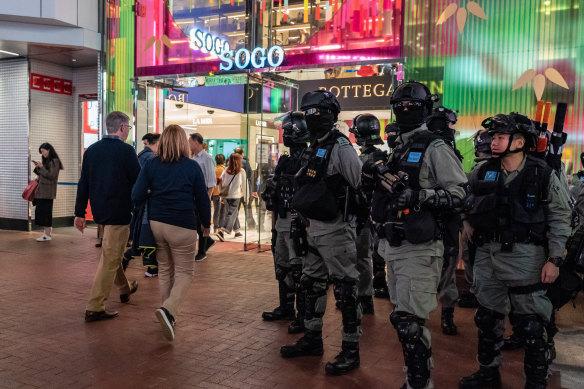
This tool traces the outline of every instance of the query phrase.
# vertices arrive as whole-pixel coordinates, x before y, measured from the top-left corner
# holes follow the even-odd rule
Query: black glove
[[[418,202],[419,196],[419,192],[411,189],[407,188],[398,195],[398,196],[392,203],[392,210],[403,210],[411,208],[415,206]]]

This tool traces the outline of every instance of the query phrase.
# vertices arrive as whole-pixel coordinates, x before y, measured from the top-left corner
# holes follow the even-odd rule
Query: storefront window
[[[141,0],[137,2],[136,23],[136,75],[148,76],[249,70],[271,68],[285,68],[387,60],[401,57],[402,15],[402,0],[386,0],[362,2],[312,0],[306,1],[285,0],[274,2],[264,0],[223,2],[218,0]]]

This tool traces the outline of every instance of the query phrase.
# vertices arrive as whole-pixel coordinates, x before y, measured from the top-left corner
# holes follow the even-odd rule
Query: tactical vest
[[[276,188],[275,193],[276,196],[277,210],[279,217],[286,218],[288,212],[292,211],[292,200],[295,192],[294,177],[300,168],[301,156],[304,149],[302,149],[289,156],[282,156],[277,166],[276,165],[274,180]],[[287,157],[283,160],[281,159]]]
[[[372,216],[374,221],[385,225],[383,233],[392,246],[400,246],[403,239],[413,244],[418,244],[434,240],[442,240],[442,230],[437,219],[432,210],[420,207],[403,211],[390,211],[388,205],[399,197],[400,193],[390,193],[382,187],[378,187],[373,193]],[[405,172],[408,176],[407,186],[416,191],[421,190],[419,179],[420,172],[425,154],[430,143],[437,139],[442,138],[428,131],[424,131],[415,136],[403,149],[394,152],[388,164],[391,173]]]
[[[314,220],[327,221],[336,218],[344,206],[348,184],[342,175],[338,173],[327,177],[328,166],[332,151],[339,138],[343,137],[349,142],[348,138],[335,129],[325,140],[312,144],[302,155],[301,168],[295,178],[296,190],[292,203],[292,207],[306,217]]]
[[[479,168],[478,175],[478,181],[472,184],[472,191],[475,196],[475,205],[468,213],[468,221],[475,230],[473,240],[478,244],[491,241],[498,241],[511,247],[514,242],[544,244],[546,237],[546,219],[549,181],[552,170],[543,160],[527,155],[524,167],[515,179],[505,186],[500,158],[490,159]]]

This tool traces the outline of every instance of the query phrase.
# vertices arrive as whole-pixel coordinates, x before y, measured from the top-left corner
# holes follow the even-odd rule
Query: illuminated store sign
[[[281,65],[284,59],[284,50],[279,46],[273,46],[268,49],[262,47],[258,47],[250,51],[242,47],[234,53],[230,48],[229,42],[224,39],[205,32],[199,29],[195,29],[190,32],[191,47],[194,49],[200,49],[203,51],[216,54],[223,61],[219,66],[220,70],[227,71],[232,70],[234,65],[241,70],[251,67],[257,69],[265,67],[267,62],[270,67],[277,67]]]

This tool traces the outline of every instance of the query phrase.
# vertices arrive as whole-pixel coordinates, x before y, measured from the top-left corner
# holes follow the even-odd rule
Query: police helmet
[[[341,111],[340,105],[335,95],[330,92],[323,90],[316,90],[318,91],[309,92],[305,94],[302,98],[301,103],[301,110],[309,115],[312,112],[306,112],[311,109],[321,110],[325,110],[325,112],[331,112],[336,118]]]
[[[474,143],[475,152],[480,152],[484,153],[491,154],[491,148],[492,136],[488,132],[483,130],[476,133],[474,137],[473,143]]]
[[[397,125],[396,122],[392,122],[392,123],[387,124],[384,130],[384,131],[386,134],[397,133],[399,130]]]
[[[307,143],[310,139],[310,134],[305,120],[304,113],[299,111],[290,111],[283,117],[282,122],[282,126],[284,143],[298,144],[302,144]]]
[[[378,119],[374,115],[366,113],[367,114],[363,114],[357,115],[354,119],[349,131],[355,135],[358,144],[365,144],[369,145],[378,144],[383,144],[383,141],[380,136],[380,123]]]
[[[432,94],[427,86],[421,83],[412,80],[398,86],[391,95],[390,103],[394,108],[399,107],[400,103],[405,101],[418,102],[420,106],[425,107],[425,114],[426,116],[430,114],[432,110],[433,102],[437,100],[437,96]]]
[[[455,124],[457,121],[457,117],[456,113],[452,110],[444,107],[437,107],[433,109],[432,114],[426,119],[426,123],[429,130],[437,134],[447,141],[454,142],[455,140],[455,132],[450,126],[450,124]]]
[[[536,146],[537,144],[538,133],[532,121],[527,117],[521,114],[513,112],[508,115],[498,114],[484,120],[481,125],[488,130],[488,134],[492,137],[495,133],[504,134],[509,134],[512,136],[517,133],[522,134],[525,138],[525,149],[527,150]]]
[[[434,120],[443,120],[447,123],[452,124],[456,124],[457,118],[456,112],[450,109],[443,107],[434,108],[432,113],[427,120],[428,123]]]

